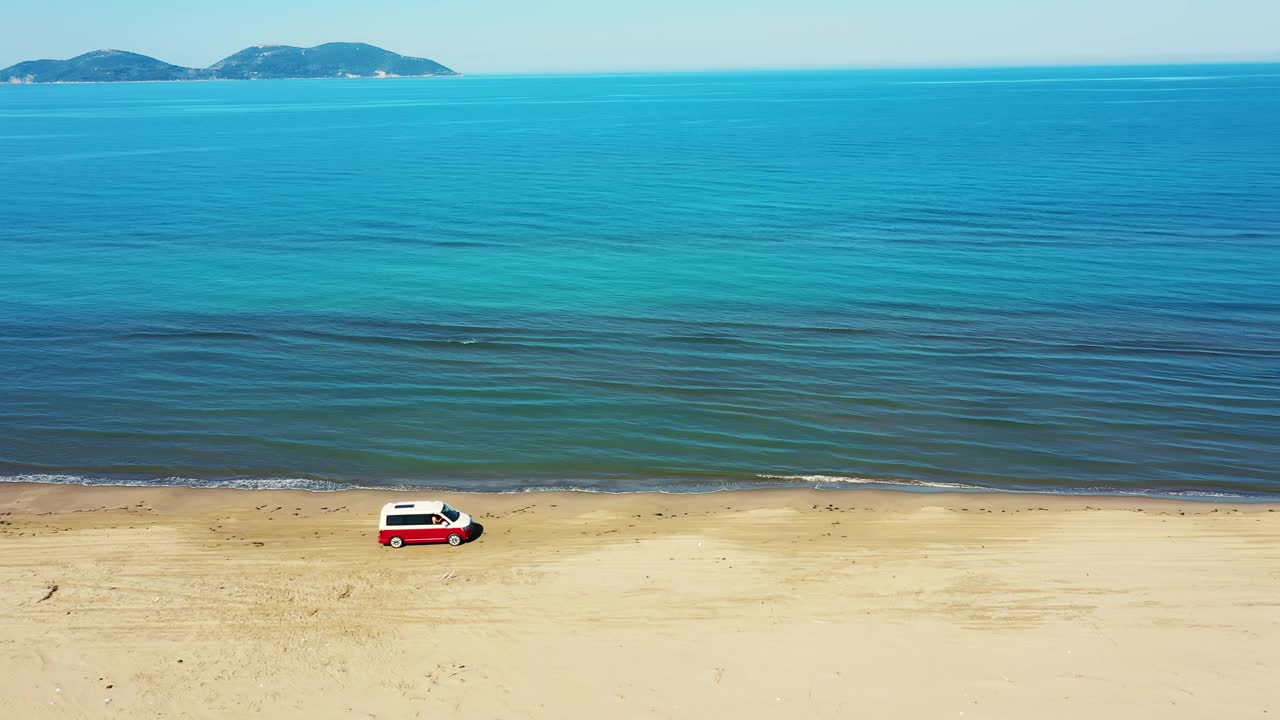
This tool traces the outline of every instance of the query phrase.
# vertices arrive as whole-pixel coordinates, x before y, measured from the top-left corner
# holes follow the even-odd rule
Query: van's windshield
[[[446,504],[443,507],[442,512],[450,522],[457,522],[460,516],[459,512]]]

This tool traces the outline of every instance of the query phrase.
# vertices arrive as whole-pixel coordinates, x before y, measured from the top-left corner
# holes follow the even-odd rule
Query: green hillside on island
[[[430,59],[405,56],[365,43],[329,43],[309,48],[277,45],[263,45],[244,49],[206,68],[190,68],[170,64],[148,56],[117,50],[94,51],[66,60],[37,60],[22,62],[0,71],[0,83],[70,83],[148,81],[359,78],[455,76],[460,73]]]

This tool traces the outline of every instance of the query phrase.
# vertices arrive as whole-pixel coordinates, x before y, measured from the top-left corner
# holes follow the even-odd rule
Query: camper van
[[[446,543],[457,546],[473,538],[475,528],[469,515],[459,511],[440,501],[392,502],[384,505],[381,512],[378,537],[379,543],[396,549],[408,544]]]

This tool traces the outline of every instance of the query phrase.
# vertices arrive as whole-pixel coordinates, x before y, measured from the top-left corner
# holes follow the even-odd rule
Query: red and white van
[[[378,539],[379,543],[396,549],[408,544],[447,543],[455,547],[471,539],[475,533],[475,526],[468,514],[459,511],[440,501],[392,502],[384,505],[381,511]]]

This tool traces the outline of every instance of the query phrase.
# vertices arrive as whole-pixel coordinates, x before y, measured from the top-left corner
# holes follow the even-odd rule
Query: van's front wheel
[[[459,546],[462,542],[462,536],[456,533],[454,533],[449,535],[447,541],[452,546]]]
[[[388,543],[392,548],[400,548],[403,546],[404,542],[402,538],[398,536],[393,536]]]

